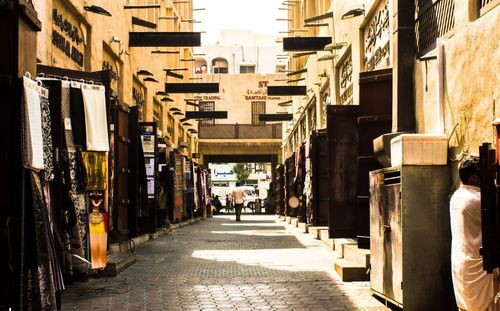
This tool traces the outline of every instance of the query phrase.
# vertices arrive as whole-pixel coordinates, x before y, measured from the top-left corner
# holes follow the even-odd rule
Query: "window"
[[[203,102],[199,102],[199,111],[215,111],[215,102],[213,101],[207,101]],[[200,125],[215,125],[215,119],[204,119],[199,122]]]
[[[259,114],[265,114],[266,112],[266,102],[264,101],[254,101],[251,103],[252,107],[252,124],[255,125],[263,125],[266,123],[264,122],[259,121]]]
[[[227,74],[228,72],[228,63],[226,59],[222,58],[219,57],[212,60],[211,64],[212,66],[212,73],[217,74]]]
[[[255,65],[240,65],[240,73],[244,74],[245,73],[255,73]]]
[[[153,115],[153,121],[157,123],[158,129],[161,131],[163,131],[163,108],[157,100],[155,98],[154,102]]]
[[[198,74],[206,74],[207,72],[207,61],[203,58],[196,58],[195,61],[195,73]]]

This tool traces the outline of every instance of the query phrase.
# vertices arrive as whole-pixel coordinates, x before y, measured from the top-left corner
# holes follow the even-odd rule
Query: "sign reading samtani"
[[[80,67],[83,67],[84,63],[83,44],[84,41],[82,31],[78,23],[77,19],[68,12],[59,4],[55,0],[52,15],[52,25],[53,23],[51,38],[52,45],[60,51],[73,62]]]

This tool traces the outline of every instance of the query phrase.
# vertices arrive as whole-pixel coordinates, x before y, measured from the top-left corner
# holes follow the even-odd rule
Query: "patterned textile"
[[[107,184],[107,152],[88,152],[82,151],[81,153],[83,165],[83,182],[86,190],[90,191],[95,190],[106,190]]]
[[[89,252],[88,245],[88,219],[87,202],[87,198],[85,194],[70,194],[70,197],[73,203],[75,208],[76,220],[77,224],[74,228],[72,232],[72,237],[70,241],[72,249],[72,254],[74,254],[88,259],[87,253]],[[73,267],[81,272],[85,272],[89,269],[86,264],[77,258],[73,258]],[[81,245],[81,248],[78,247]]]
[[[27,292],[26,297],[26,305],[28,310],[53,310],[55,307],[55,292],[51,264],[51,256],[49,253],[49,243],[46,216],[46,209],[41,181],[37,172],[28,172],[31,185],[30,193],[32,200],[31,204],[27,204],[28,208],[27,213],[26,226],[31,230],[26,230],[27,234],[27,244],[26,257],[28,261],[27,266],[26,280],[27,284],[25,288]],[[31,205],[32,209],[28,209]]]
[[[64,124],[64,139],[66,150],[69,152],[74,152],[76,151],[74,143],[73,133],[71,121],[71,109],[70,94],[70,90],[69,85],[63,82],[61,92],[62,117]]]
[[[67,158],[69,169],[68,167],[69,186],[70,192],[77,193],[85,191],[83,184],[83,180],[82,165],[81,157],[79,152],[67,152]]]
[[[44,168],[42,177],[43,177],[44,182],[54,181],[54,159],[52,139],[52,129],[51,122],[49,101],[47,96],[40,95],[41,115],[41,119],[43,142],[43,152]]]

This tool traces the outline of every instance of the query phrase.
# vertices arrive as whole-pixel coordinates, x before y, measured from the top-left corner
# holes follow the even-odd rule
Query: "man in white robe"
[[[488,274],[483,268],[483,260],[478,251],[482,245],[481,214],[481,200],[479,170],[479,158],[471,158],[460,164],[459,173],[462,183],[457,191],[453,195],[450,202],[450,211],[452,238],[452,247],[451,256],[453,285],[457,304],[460,310],[474,311],[499,310],[493,301],[498,288],[498,283],[494,274]]]

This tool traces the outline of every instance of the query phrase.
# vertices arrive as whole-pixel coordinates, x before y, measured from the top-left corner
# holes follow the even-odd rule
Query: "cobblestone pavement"
[[[385,310],[382,304],[370,295],[368,282],[342,283],[331,267],[335,254],[322,242],[279,221],[276,216],[262,215],[242,215],[242,222],[235,222],[232,216],[218,216],[177,230],[150,242],[136,251],[137,263],[121,273],[118,277],[93,279],[84,283],[75,283],[63,295],[63,310],[242,310]]]

